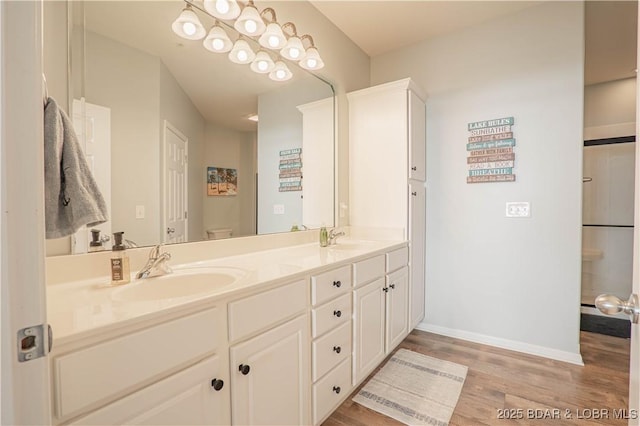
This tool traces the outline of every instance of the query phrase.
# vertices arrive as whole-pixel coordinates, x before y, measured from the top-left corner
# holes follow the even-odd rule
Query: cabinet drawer
[[[345,266],[311,277],[312,287],[312,304],[315,306],[333,298],[350,290],[351,284],[351,280],[350,265]]]
[[[226,323],[223,311],[218,308],[214,308],[130,334],[92,347],[54,358],[53,367],[56,378],[55,401],[56,414],[58,418],[68,417],[95,403],[108,401],[126,392],[168,370],[215,351],[226,341],[224,334]]]
[[[351,370],[350,359],[346,359],[335,369],[322,379],[313,385],[313,423],[318,424],[325,419],[325,418],[351,391],[351,382],[350,384]]]
[[[351,296],[351,292],[340,297],[312,310],[312,337],[315,338],[322,335],[333,328],[350,320],[352,315]]]
[[[377,278],[384,276],[385,272],[385,255],[380,255],[375,257],[357,262],[353,265],[354,273],[354,287],[371,281]]]
[[[307,280],[300,280],[262,293],[229,303],[228,307],[229,317],[229,340],[234,341],[240,339],[294,315],[306,308],[308,304]]]
[[[408,247],[403,247],[403,248],[396,250],[390,252],[386,254],[386,272],[388,273],[400,269],[408,264]]]
[[[230,397],[227,360],[214,356],[185,370],[121,399],[86,416],[75,420],[72,424],[83,425],[156,425],[160,424],[223,425],[230,423]],[[212,388],[211,383],[214,378],[223,382],[222,388],[218,392]]]
[[[318,339],[312,343],[312,363],[313,381],[317,380],[325,374],[341,361],[351,356],[351,322],[349,321],[330,333]]]

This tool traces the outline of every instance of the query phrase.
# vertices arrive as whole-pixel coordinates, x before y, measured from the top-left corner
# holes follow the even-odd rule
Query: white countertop
[[[166,314],[207,303],[211,304],[217,300],[236,297],[281,280],[294,279],[328,268],[335,264],[349,263],[361,257],[384,252],[407,245],[405,241],[388,241],[356,240],[341,238],[336,246],[322,248],[316,243],[305,244],[220,258],[213,260],[175,265],[170,264],[176,275],[203,267],[198,271],[232,271],[239,278],[230,284],[193,295],[166,299],[133,301],[122,296],[124,289],[132,286],[151,285],[156,278],[149,278],[118,286],[110,286],[110,277],[104,276],[93,279],[47,286],[48,323],[52,326],[55,346],[65,344],[85,337],[125,326],[131,322],[157,319]],[[136,271],[131,271],[134,276]]]

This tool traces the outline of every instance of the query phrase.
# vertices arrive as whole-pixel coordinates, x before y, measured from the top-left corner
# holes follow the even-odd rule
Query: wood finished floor
[[[556,425],[628,425],[628,420],[613,419],[613,410],[627,409],[628,405],[629,340],[581,331],[581,351],[584,363],[584,367],[415,330],[398,347],[468,366],[468,373],[458,402],[450,422],[451,426],[509,425],[513,424]],[[353,402],[352,398],[363,384],[324,422],[322,426],[345,426],[400,425],[403,424]],[[560,419],[527,419],[527,409],[556,409],[561,409]],[[524,409],[524,419],[506,420],[497,418],[498,411],[504,409]],[[594,413],[593,409],[608,410],[610,418],[594,420],[585,418]],[[571,419],[566,418],[567,409],[572,415]]]

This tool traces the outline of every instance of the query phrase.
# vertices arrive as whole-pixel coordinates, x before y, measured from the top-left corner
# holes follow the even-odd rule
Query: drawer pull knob
[[[337,394],[339,394],[341,390],[342,389],[338,386],[334,386],[333,389],[333,391]]]
[[[392,289],[395,289],[395,284],[391,284],[388,286]]]
[[[411,192],[412,197],[413,196],[417,196],[417,192]]]
[[[239,366],[239,370],[243,375],[247,375],[250,371],[250,367],[249,365],[241,364]]]
[[[333,286],[336,286],[334,287],[340,288],[341,286],[341,281],[339,280],[337,281],[333,281]]]
[[[385,292],[388,292],[389,290],[389,288],[387,287],[385,287],[381,289]]]
[[[219,391],[223,388],[224,384],[224,382],[225,381],[214,378],[211,382],[211,386],[215,389],[213,390]]]
[[[334,310],[333,315],[339,318],[341,317],[341,311],[339,310]]]
[[[334,351],[338,354],[340,354],[341,351],[341,347],[339,346],[335,346],[333,347],[333,351]]]
[[[417,167],[416,166],[412,166],[411,169],[413,171],[417,171]]]

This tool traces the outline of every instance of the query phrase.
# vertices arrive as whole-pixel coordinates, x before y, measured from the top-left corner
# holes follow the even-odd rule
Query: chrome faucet
[[[328,244],[331,245],[336,244],[336,241],[338,237],[346,235],[345,234],[345,232],[341,231],[337,231],[337,229],[332,229],[329,231],[328,240]]]
[[[156,245],[151,249],[148,260],[144,267],[136,274],[136,279],[141,279],[171,273],[172,271],[167,262],[172,258],[169,252],[160,253],[161,245]]]

